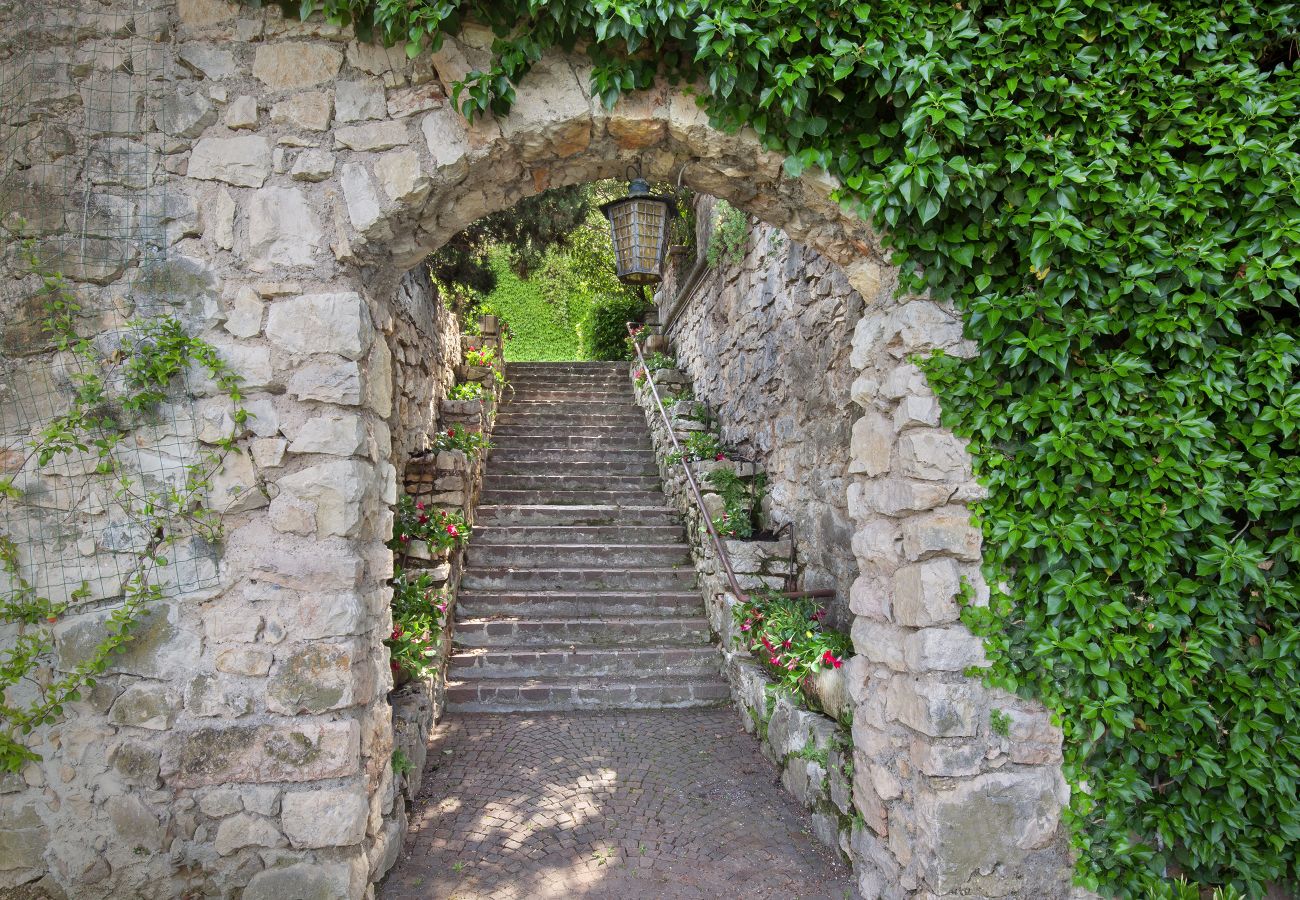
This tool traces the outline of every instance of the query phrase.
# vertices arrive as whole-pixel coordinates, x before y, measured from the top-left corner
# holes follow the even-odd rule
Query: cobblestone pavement
[[[850,896],[851,873],[808,832],[808,817],[776,782],[776,768],[760,755],[756,739],[741,729],[733,709],[593,713],[454,714],[443,721],[433,737],[424,782],[402,856],[378,893],[381,900],[522,900],[578,897],[629,900],[687,900],[691,898],[781,898],[785,900],[841,900]]]

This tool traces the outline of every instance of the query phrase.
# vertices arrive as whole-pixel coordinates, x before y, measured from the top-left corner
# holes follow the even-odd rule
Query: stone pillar
[[[866,261],[849,268],[849,278],[869,304],[854,336],[852,363],[860,372],[851,395],[864,412],[853,428],[849,509],[857,527],[852,545],[862,573],[852,588],[853,638],[857,652],[848,681],[856,704],[854,723],[854,802],[865,823],[853,839],[860,889],[865,898],[939,897],[972,894],[1032,898],[1069,896],[1069,868],[1058,814],[1069,796],[1059,769],[1061,735],[1041,706],[986,687],[963,673],[985,663],[981,644],[959,620],[957,597],[965,580],[978,604],[988,600],[980,569],[981,536],[966,507],[981,496],[964,443],[940,425],[940,408],[922,373],[907,358],[938,348],[957,354],[971,353],[956,313],[924,298],[894,298],[894,278]]]

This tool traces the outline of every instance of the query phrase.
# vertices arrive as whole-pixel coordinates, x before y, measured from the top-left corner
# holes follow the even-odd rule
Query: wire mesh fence
[[[17,494],[0,497],[0,535],[12,543],[21,574],[39,594],[57,602],[116,598],[161,538],[159,518],[149,511],[150,498],[183,487],[201,452],[189,383],[180,378],[161,402],[139,416],[123,407],[122,363],[139,346],[135,318],[165,310],[168,287],[166,184],[160,161],[168,140],[161,130],[169,80],[156,0],[114,0],[108,3],[52,3],[32,9],[33,22],[71,23],[85,34],[72,58],[64,49],[19,48],[0,61],[0,222],[4,243],[0,297],[0,478],[11,479]],[[107,388],[97,425],[84,429],[85,449],[59,453],[45,460],[36,450],[43,436],[74,408],[78,383],[93,370]],[[176,534],[154,579],[174,592],[199,588],[216,580],[215,552],[197,533]],[[84,354],[59,349],[47,327],[50,278],[56,276],[81,310],[74,327],[89,339]],[[106,430],[130,433],[104,457],[95,442],[111,439]],[[15,586],[0,574],[0,596]]]

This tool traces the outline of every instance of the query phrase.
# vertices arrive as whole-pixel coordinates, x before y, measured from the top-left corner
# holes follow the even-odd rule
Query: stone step
[[[531,387],[508,391],[506,398],[506,403],[525,402],[588,402],[592,401],[611,402],[623,404],[634,402],[635,395],[630,387],[624,388],[593,389],[560,387],[550,388]]]
[[[663,504],[663,495],[659,494],[658,503],[637,506],[602,504],[579,504],[493,505],[485,503],[476,508],[476,522],[477,526],[624,526],[628,525],[647,526],[680,525],[680,513]]]
[[[457,597],[456,607],[458,614],[468,619],[513,614],[525,606],[532,615],[587,617],[612,616],[671,616],[704,613],[700,594],[692,592],[666,592],[614,591],[581,593],[548,591],[532,593],[476,591],[463,590]]]
[[[505,545],[635,544],[640,545],[682,545],[685,540],[685,529],[679,525],[643,525],[628,523],[612,525],[484,525],[481,516],[473,532],[473,545],[481,547]]]
[[[484,680],[557,675],[594,676],[702,676],[717,675],[721,669],[722,654],[712,644],[688,647],[665,645],[626,647],[562,646],[498,647],[457,648],[450,659],[448,680]]]
[[[711,636],[708,623],[704,616],[654,617],[541,617],[530,611],[525,615],[505,615],[458,619],[455,628],[455,647],[460,648],[490,648],[513,652],[519,648],[568,646],[577,649],[617,647],[645,647],[648,641],[657,646],[700,646],[709,644]]]
[[[570,400],[558,401],[524,400],[513,399],[501,407],[500,415],[514,415],[534,417],[550,417],[554,415],[570,415],[589,414],[605,416],[644,416],[642,409],[633,402],[625,402],[601,400]]]
[[[593,392],[601,394],[613,394],[626,397],[633,395],[634,385],[631,379],[625,376],[614,378],[582,378],[515,379],[507,382],[506,396],[507,400],[521,394],[558,392],[562,393],[585,392]]]
[[[574,360],[572,361],[531,361],[511,362],[506,365],[510,371],[547,371],[570,370],[598,370],[625,371],[629,363],[619,360]]]
[[[586,474],[579,472],[572,474],[543,474],[543,472],[554,472],[554,468],[533,471],[527,474],[510,474],[496,473],[490,466],[484,481],[484,491],[512,490],[561,491],[619,490],[636,491],[653,491],[661,488],[658,475],[626,475],[610,473]]]
[[[658,567],[690,566],[691,559],[686,544],[620,544],[598,543],[556,544],[549,545],[530,543],[508,544],[481,544],[473,540],[467,550],[467,565],[470,569],[508,567],[551,568],[577,568],[594,565],[605,567]]]
[[[562,477],[554,473],[562,472],[570,476],[596,478],[613,477],[642,477],[659,478],[659,471],[652,454],[640,457],[622,458],[601,458],[606,451],[583,451],[565,450],[556,452],[553,458],[523,458],[521,453],[494,454],[489,460],[487,471],[488,476],[545,477]]]
[[[729,700],[729,688],[722,678],[653,676],[638,678],[625,677],[616,680],[600,677],[583,678],[565,675],[465,683],[449,682],[447,692],[448,709],[459,712],[528,712],[711,707],[725,705]]]
[[[495,447],[502,450],[547,449],[641,450],[652,451],[652,444],[648,431],[621,429],[591,429],[537,428],[499,426],[493,430],[492,441]]]
[[[682,592],[696,588],[694,567],[615,567],[611,568],[573,567],[532,568],[495,566],[489,567],[472,566],[462,575],[461,588],[467,591],[483,590],[521,592],[547,591],[596,592],[612,591]]]
[[[574,428],[572,427],[601,426],[615,428],[633,428],[648,430],[644,415],[639,411],[622,414],[603,414],[591,412],[575,412],[571,413],[554,411],[522,412],[515,408],[506,407],[499,414],[495,424],[508,426],[525,425],[530,427],[545,426]]]
[[[662,507],[665,498],[661,490],[647,491],[605,490],[573,490],[565,491],[492,488],[484,490],[479,501],[487,505],[512,506],[534,506],[539,505],[582,506]]]
[[[651,449],[631,448],[581,449],[562,447],[551,448],[543,447],[515,446],[504,447],[498,444],[489,453],[489,464],[494,467],[500,464],[546,465],[565,469],[573,465],[654,465],[657,461],[654,453]]]

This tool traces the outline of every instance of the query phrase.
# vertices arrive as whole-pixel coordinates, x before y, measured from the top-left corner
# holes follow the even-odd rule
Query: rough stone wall
[[[838,598],[831,608],[834,623],[847,630],[851,623],[847,597],[858,571],[851,547],[853,525],[848,512],[849,443],[855,414],[849,391],[856,373],[849,363],[853,330],[862,314],[863,301],[838,267],[812,249],[791,240],[780,230],[761,224],[752,225],[742,263],[725,260],[707,269],[691,291],[678,299],[676,290],[696,261],[677,256],[674,274],[658,298],[661,322],[681,303],[667,335],[680,364],[691,378],[697,395],[720,419],[723,438],[767,472],[769,483],[765,513],[774,527],[793,522],[803,589],[836,589]],[[708,196],[696,200],[698,243],[703,254],[716,201]]]
[[[398,282],[393,301],[382,308],[392,317],[389,345],[396,373],[392,421],[394,428],[392,439],[394,461],[403,461],[428,448],[430,435],[438,425],[438,404],[455,380],[455,368],[461,361],[462,342],[458,320],[452,311],[440,302],[426,268],[417,265]]]
[[[683,181],[758,216],[839,266],[865,303],[850,364],[867,373],[852,393],[866,415],[852,430],[849,508],[860,575],[849,595],[860,659],[848,683],[856,700],[853,805],[866,821],[853,846],[864,896],[1064,896],[1054,834],[1061,795],[1056,734],[1038,709],[987,693],[960,673],[972,642],[952,620],[953,566],[972,566],[980,549],[961,502],[971,491],[951,441],[922,411],[932,399],[902,358],[935,343],[963,351],[953,316],[925,300],[896,301],[876,235],[829,198],[835,184],[813,172],[792,180],[752,132],[718,133],[686,90],[662,83],[607,110],[588,95],[589,63],[548,53],[521,85],[511,116],[468,124],[446,103],[446,84],[485,61],[492,35],[473,26],[429,60],[357,43],[347,30],[216,0],[114,0],[90,7],[69,1],[0,8],[9,53],[29,52],[41,67],[38,126],[67,129],[78,191],[165,184],[164,261],[145,279],[139,254],[108,267],[64,266],[93,314],[80,324],[89,336],[105,332],[110,311],[172,308],[240,373],[255,420],[212,494],[227,513],[215,587],[165,598],[101,684],[37,738],[43,760],[0,784],[0,885],[42,878],[81,897],[360,897],[393,851],[384,823],[395,802],[387,657],[391,521],[401,457],[426,427],[421,381],[440,380],[438,364],[412,372],[399,353],[415,339],[399,311],[399,284],[419,259],[475,219],[547,188],[620,175],[637,159],[651,179]],[[157,59],[144,103],[88,123],[83,99],[91,85],[133,72],[138,60]],[[111,591],[70,610],[56,627],[57,665],[66,667],[113,606]],[[34,332],[30,282],[6,278],[5,335]],[[200,423],[220,406],[214,386],[196,378],[189,391]],[[141,173],[114,167],[124,152],[144,147],[156,164]],[[987,714],[996,705],[1014,716],[1009,740],[990,733]],[[124,52],[116,11],[125,11],[142,43]],[[18,121],[7,103],[1,137],[13,148]],[[396,426],[394,409],[404,403],[417,424]],[[42,221],[48,234],[80,226],[70,221]]]

